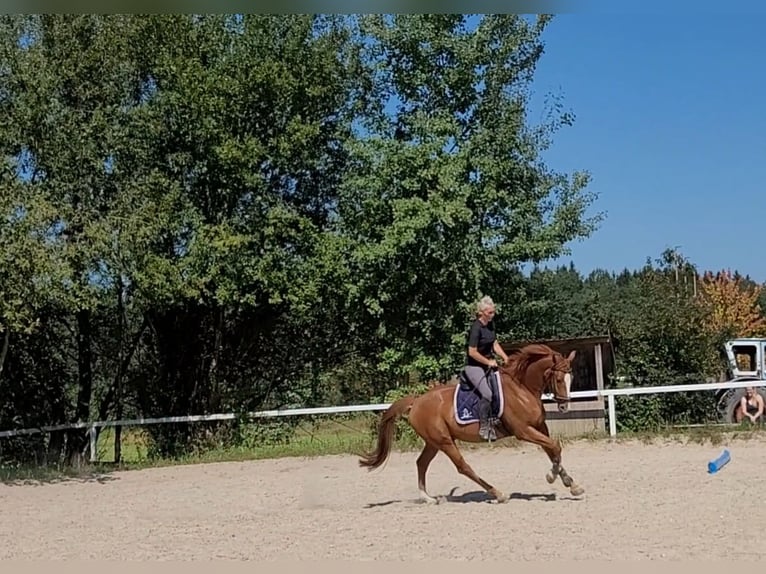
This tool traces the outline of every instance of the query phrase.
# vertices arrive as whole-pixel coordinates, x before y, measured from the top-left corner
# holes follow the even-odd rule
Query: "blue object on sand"
[[[712,474],[717,472],[731,460],[731,457],[728,449],[724,449],[722,453],[715,459],[708,462],[708,472]]]

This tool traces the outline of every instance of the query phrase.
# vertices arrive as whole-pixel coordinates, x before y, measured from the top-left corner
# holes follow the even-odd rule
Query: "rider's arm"
[[[497,340],[494,341],[493,348],[494,352],[502,358],[504,362],[508,362],[508,357]]]
[[[474,359],[482,364],[489,366],[493,364],[493,359],[488,359],[480,354],[475,346],[468,346],[468,354]]]

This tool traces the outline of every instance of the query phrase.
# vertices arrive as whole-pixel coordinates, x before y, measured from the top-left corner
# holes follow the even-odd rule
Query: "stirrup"
[[[481,423],[479,430],[479,435],[481,438],[490,442],[498,439],[495,431],[494,426],[490,419],[485,423]]]

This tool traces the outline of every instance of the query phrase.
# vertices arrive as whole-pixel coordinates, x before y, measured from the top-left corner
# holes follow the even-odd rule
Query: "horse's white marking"
[[[438,504],[439,500],[436,498],[429,495],[426,491],[421,488],[422,489],[419,489],[421,497],[422,500],[428,504]]]
[[[566,388],[567,396],[569,396],[570,392],[572,377],[571,373],[566,373],[564,377]]]

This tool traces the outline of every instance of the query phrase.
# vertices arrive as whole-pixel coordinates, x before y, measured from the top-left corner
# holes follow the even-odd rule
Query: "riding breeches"
[[[479,366],[467,365],[464,369],[466,376],[486,401],[491,401],[492,397],[492,392],[488,377],[495,374],[491,371],[485,371],[485,369]]]

